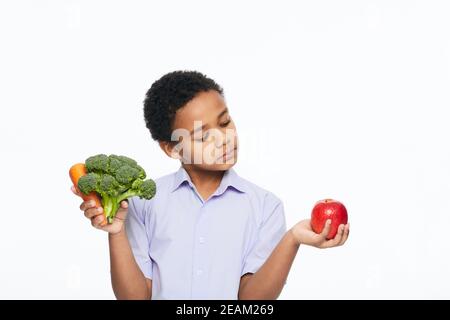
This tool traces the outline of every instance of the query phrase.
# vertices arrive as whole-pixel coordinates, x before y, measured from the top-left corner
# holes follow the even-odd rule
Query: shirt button
[[[199,237],[199,243],[203,244],[204,242],[205,244],[205,238],[203,237]]]
[[[199,276],[203,274],[203,270],[199,269],[197,271],[197,276]]]

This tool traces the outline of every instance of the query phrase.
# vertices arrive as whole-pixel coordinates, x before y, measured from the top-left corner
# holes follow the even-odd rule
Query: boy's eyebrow
[[[198,127],[192,130],[191,129],[190,135],[192,136],[195,132],[203,130],[205,128],[206,124],[204,124],[200,127]],[[218,115],[217,119],[220,119],[224,114],[228,113],[228,108],[226,108]]]

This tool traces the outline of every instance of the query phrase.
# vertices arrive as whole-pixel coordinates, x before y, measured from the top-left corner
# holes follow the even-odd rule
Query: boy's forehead
[[[177,110],[174,121],[174,129],[179,128],[185,128],[189,130],[194,126],[194,121],[201,121],[205,124],[217,121],[217,116],[227,107],[223,98],[217,91],[210,91],[199,93],[195,98],[190,101],[184,106],[178,110]]]

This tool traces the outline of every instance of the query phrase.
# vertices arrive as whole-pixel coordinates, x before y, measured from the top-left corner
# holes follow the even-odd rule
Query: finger
[[[96,205],[95,201],[91,200],[87,201],[84,201],[80,206],[80,210],[84,211],[91,208],[95,207]]]
[[[87,209],[84,213],[85,217],[89,219],[93,219],[92,218],[102,214],[103,213],[103,209],[100,207],[98,208],[93,208]]]
[[[128,202],[126,201],[122,201],[119,209],[116,214],[115,218],[119,220],[125,220],[127,215],[128,209]]]
[[[71,187],[71,191],[76,195],[81,197],[80,191],[79,193],[78,191],[73,184]]]
[[[330,231],[331,227],[331,219],[327,219],[324,227],[321,233],[320,234],[320,235],[322,239],[326,239],[326,238]]]
[[[91,219],[91,223],[95,228],[99,228],[101,227],[101,223],[105,220],[104,219],[103,215],[99,215]]]
[[[326,242],[326,247],[332,247],[336,246],[341,242],[343,235],[345,226],[342,224],[340,225],[339,225],[337,233],[334,239],[332,239]]]
[[[125,200],[121,202],[120,207],[123,209],[127,209],[128,207],[128,201],[125,201]]]
[[[340,245],[342,245],[347,241],[349,233],[349,224],[346,224],[344,230],[342,239],[339,244]]]
[[[100,223],[100,227],[102,228],[108,225],[108,222],[104,214],[103,216],[102,214],[103,218],[103,219]]]

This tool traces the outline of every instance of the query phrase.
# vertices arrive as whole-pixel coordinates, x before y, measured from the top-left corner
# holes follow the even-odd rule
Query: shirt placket
[[[200,208],[198,216],[195,230],[194,235],[194,253],[193,258],[192,291],[192,299],[201,299],[207,295],[206,291],[208,290],[207,283],[208,276],[207,263],[207,240],[206,236],[207,232],[207,217],[206,210],[208,205],[206,201]]]

